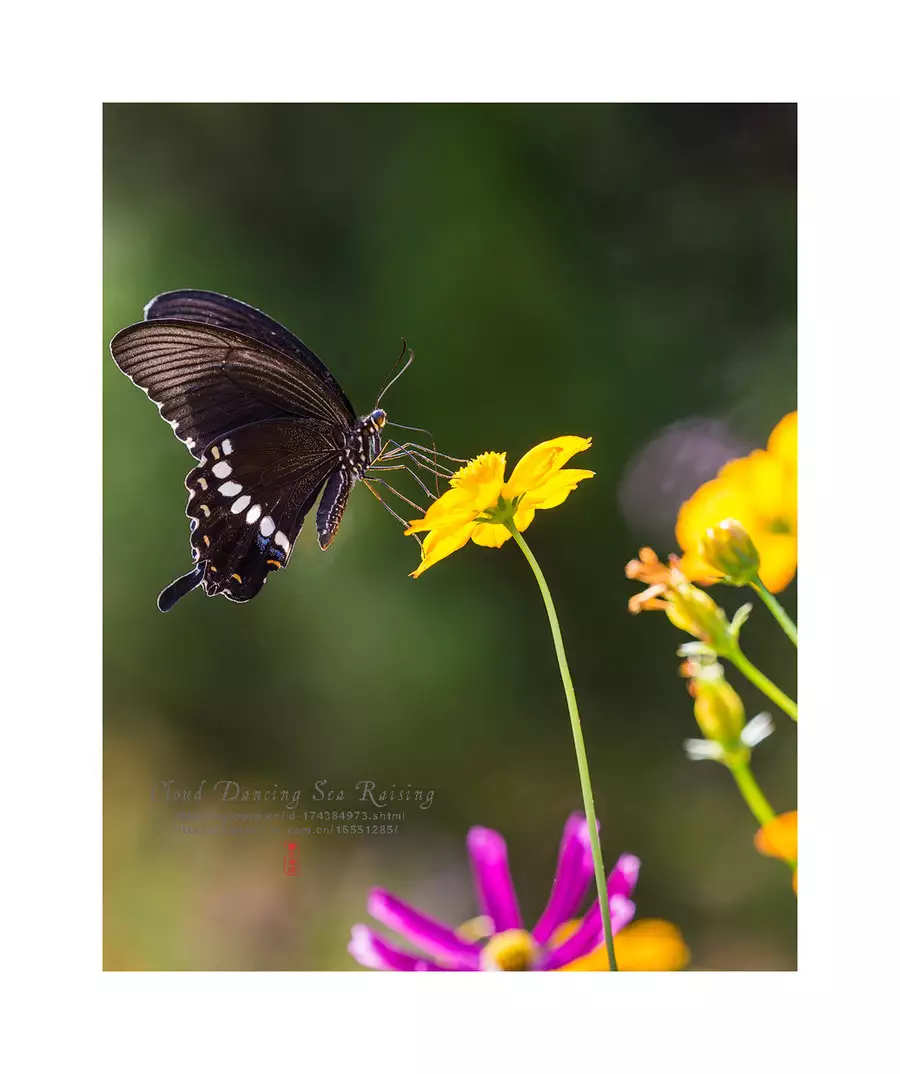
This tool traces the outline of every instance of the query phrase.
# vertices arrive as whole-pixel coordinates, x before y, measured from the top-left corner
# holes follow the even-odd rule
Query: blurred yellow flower
[[[643,919],[625,926],[615,936],[615,953],[619,971],[675,971],[683,969],[690,960],[690,952],[679,929],[672,923],[659,919]],[[608,957],[604,946],[600,945],[591,953],[561,967],[559,971],[607,971],[609,967]],[[573,931],[572,926],[578,923],[571,923],[558,929],[553,941],[560,943]]]
[[[778,816],[758,830],[754,838],[754,845],[760,853],[777,858],[794,867],[793,882],[794,891],[797,892],[797,860],[798,856],[797,811],[791,811]]]
[[[532,523],[536,509],[547,509],[561,505],[581,480],[595,476],[591,470],[562,469],[574,454],[589,449],[592,439],[573,436],[563,436],[537,445],[525,454],[505,482],[506,453],[488,452],[480,455],[454,474],[450,481],[450,489],[430,506],[424,517],[410,522],[406,535],[430,530],[423,543],[421,564],[411,577],[418,577],[435,563],[463,547],[469,540],[486,547],[498,548],[511,537],[511,531],[502,523],[511,518],[520,532]]]
[[[793,578],[797,565],[797,413],[793,412],[781,420],[772,432],[765,450],[755,450],[749,456],[728,462],[715,478],[701,486],[681,508],[676,525],[676,537],[685,554],[680,563],[681,570],[689,579],[708,584],[721,579],[722,573],[711,566],[703,554],[710,530],[733,519],[743,527],[759,555],[761,580],[770,591],[777,592],[785,588]]]

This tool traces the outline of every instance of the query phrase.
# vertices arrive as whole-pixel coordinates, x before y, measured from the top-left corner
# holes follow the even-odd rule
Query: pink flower
[[[568,937],[558,944],[554,938],[558,929],[574,919],[594,879],[587,823],[583,816],[575,813],[567,821],[561,842],[556,873],[546,908],[531,931],[524,928],[509,868],[506,843],[498,832],[478,826],[468,832],[467,843],[484,927],[478,939],[465,927],[457,930],[418,911],[383,889],[372,889],[367,907],[371,916],[418,948],[423,954],[404,951],[362,923],[353,927],[348,952],[363,966],[378,970],[425,971],[557,970],[592,951],[605,941],[599,904],[596,899]],[[607,879],[613,935],[632,920],[636,907],[631,900],[641,864],[636,856],[627,853],[619,859]]]

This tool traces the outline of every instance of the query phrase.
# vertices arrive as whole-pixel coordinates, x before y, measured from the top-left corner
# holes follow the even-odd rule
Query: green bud
[[[739,522],[733,519],[727,519],[706,530],[702,545],[702,556],[712,568],[722,573],[725,582],[738,586],[746,585],[755,580],[758,575],[760,564],[759,554],[750,536]]]
[[[705,738],[719,744],[727,754],[734,754],[745,749],[740,736],[746,722],[744,708],[739,695],[726,680],[721,666],[717,664],[703,668],[692,681],[692,692],[695,700],[694,713],[699,727]]]
[[[735,643],[725,613],[706,592],[686,581],[681,581],[672,584],[667,595],[666,613],[672,624],[699,639],[720,655],[728,657],[734,650]]]

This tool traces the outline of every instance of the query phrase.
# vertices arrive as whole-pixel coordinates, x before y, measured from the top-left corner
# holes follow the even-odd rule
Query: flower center
[[[512,929],[496,934],[490,939],[481,952],[481,966],[484,971],[523,971],[532,970],[536,964],[540,949],[529,932],[519,929]]]

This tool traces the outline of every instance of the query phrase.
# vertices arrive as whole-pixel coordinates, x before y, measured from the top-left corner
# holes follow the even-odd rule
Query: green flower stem
[[[796,722],[798,718],[797,704],[774,684],[757,668],[749,660],[736,645],[733,650],[723,654],[743,673],[746,678],[771,700],[781,708]]]
[[[731,772],[738,787],[748,807],[760,826],[763,827],[777,817],[775,813],[759,786],[751,770],[749,763],[746,758],[732,758],[726,759],[725,763]],[[797,864],[793,859],[786,862],[794,870]]]
[[[766,587],[758,576],[750,583],[769,609],[773,616],[796,647],[798,643],[797,627],[776,598]]]
[[[604,865],[597,827],[593,796],[588,764],[575,693],[565,653],[560,627],[550,591],[540,566],[514,523],[513,519],[506,519],[505,524],[522,551],[532,570],[543,598],[548,617],[569,712],[584,805],[591,845],[596,884],[601,911],[606,949],[611,972],[618,969],[615,956]]]
[[[738,787],[747,805],[761,827],[775,818],[776,814],[769,804],[757,782],[746,759],[731,758],[726,760],[726,764],[731,772]]]

